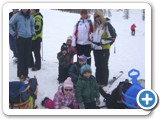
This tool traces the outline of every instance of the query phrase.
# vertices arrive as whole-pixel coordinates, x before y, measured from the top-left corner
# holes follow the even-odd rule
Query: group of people
[[[13,13],[12,11],[9,15],[10,22],[9,20],[9,34],[10,48],[13,52],[14,62],[18,63],[17,64],[17,77],[20,77],[22,74],[26,79],[28,76],[28,69],[29,67],[32,68],[32,71],[36,71],[41,69],[41,57],[40,53],[42,37],[43,29],[43,15],[40,13],[39,9],[23,9],[19,10],[17,9],[13,9]],[[34,52],[35,62],[34,62],[33,58],[32,51]]]
[[[66,43],[62,44],[60,52],[56,55],[59,62],[58,73],[58,79],[59,85],[58,90],[55,94],[53,100],[47,97],[46,96],[42,102],[42,106],[46,108],[53,109],[60,109],[65,107],[73,109],[78,109],[76,108],[85,109],[98,109],[98,105],[100,104],[100,93],[104,95],[103,87],[108,85],[109,71],[108,64],[110,53],[110,47],[115,41],[117,35],[115,29],[108,20],[108,18],[104,18],[102,11],[96,11],[93,16],[94,20],[93,24],[88,15],[87,9],[82,9],[80,13],[80,20],[76,24],[74,28],[73,36],[68,36]],[[28,77],[28,68],[31,67],[33,71],[40,70],[41,66],[41,58],[40,51],[42,38],[43,24],[43,17],[39,11],[39,9],[22,9],[10,18],[9,27],[10,35],[15,43],[15,47],[16,53],[13,49],[14,57],[18,57],[17,68],[17,76],[19,77],[24,76],[23,80]],[[92,74],[91,65],[91,50],[93,50],[95,65],[96,69],[95,74],[95,78]],[[34,52],[36,61],[34,64],[33,60],[32,51]],[[77,62],[74,62],[74,55],[77,54]],[[36,86],[38,85],[36,82]]]
[[[46,96],[42,102],[42,106],[49,109],[61,109],[66,107],[68,108],[75,109],[79,108],[80,109],[99,109],[100,99],[100,93],[106,100],[106,106],[112,106],[108,108],[126,108],[128,107],[122,103],[119,107],[115,103],[119,100],[115,96],[107,94],[103,89],[104,86],[107,86],[108,82],[109,75],[108,62],[110,54],[109,50],[111,46],[114,42],[116,38],[115,30],[108,20],[108,18],[104,18],[102,11],[96,11],[94,14],[94,24],[88,17],[87,10],[83,9],[80,13],[81,17],[79,21],[75,25],[73,36],[69,36],[66,42],[61,47],[61,51],[57,54],[57,58],[59,61],[59,70],[58,81],[60,84],[57,91],[54,96],[53,100],[47,97]],[[93,50],[94,57],[96,69],[95,78],[92,74],[91,65],[91,50]],[[77,62],[73,62],[73,56],[77,53]],[[116,93],[118,97],[118,92],[116,92]]]

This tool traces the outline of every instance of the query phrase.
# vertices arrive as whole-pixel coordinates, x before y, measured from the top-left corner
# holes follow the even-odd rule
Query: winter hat
[[[72,36],[68,36],[67,39],[68,40],[72,40]]]
[[[73,88],[73,83],[70,77],[69,77],[64,81],[63,86],[64,88],[68,87]]]
[[[88,62],[87,61],[87,57],[84,55],[80,55],[82,56],[78,56],[78,60],[80,60],[84,63]]]
[[[67,52],[68,48],[66,44],[63,44],[62,48],[61,46],[61,51],[62,51],[66,50]]]
[[[82,66],[80,70],[81,75],[82,75],[86,72],[88,71],[88,72],[92,73],[90,65],[86,64]]]

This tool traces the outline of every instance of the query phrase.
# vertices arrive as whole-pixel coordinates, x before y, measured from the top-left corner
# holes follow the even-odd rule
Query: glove
[[[99,105],[100,105],[100,99],[98,97],[96,100],[96,104]]]
[[[83,103],[79,103],[79,108],[81,109],[85,109],[84,104]]]

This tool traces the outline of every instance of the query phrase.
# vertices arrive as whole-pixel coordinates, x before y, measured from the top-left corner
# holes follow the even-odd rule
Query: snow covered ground
[[[43,109],[41,102],[44,97],[48,97],[53,98],[55,92],[57,91],[58,85],[57,79],[58,75],[58,65],[57,54],[60,50],[60,47],[66,40],[69,35],[72,35],[74,26],[79,19],[81,15],[70,13],[62,12],[55,10],[47,10],[40,10],[44,17],[44,24],[43,45],[42,43],[43,51],[43,56],[42,67],[40,71],[32,71],[29,68],[29,76],[32,77],[36,75],[39,84],[38,89],[39,92],[37,102],[38,108]],[[145,79],[145,23],[142,19],[142,12],[139,8],[139,10],[130,10],[130,16],[129,20],[123,19],[123,12],[116,12],[116,10],[112,11],[111,23],[115,28],[117,32],[118,36],[115,43],[112,46],[110,50],[110,56],[109,63],[110,75],[109,77],[110,79],[120,71],[124,71],[124,75],[118,80],[124,80],[127,78],[129,79],[128,75],[128,71],[134,68],[140,71],[140,78]],[[9,77],[10,81],[18,80],[17,75],[17,66],[12,60],[13,53],[10,50],[9,55]],[[136,26],[136,35],[131,37],[130,27],[134,22]],[[92,66],[93,75],[95,75],[95,70],[93,54],[92,55],[92,63],[91,68]],[[116,81],[113,86],[110,90],[114,89],[114,88],[120,81]],[[114,55],[114,48],[116,49],[116,53]],[[101,96],[101,102],[103,99]],[[92,17],[91,15],[91,19],[93,19]]]

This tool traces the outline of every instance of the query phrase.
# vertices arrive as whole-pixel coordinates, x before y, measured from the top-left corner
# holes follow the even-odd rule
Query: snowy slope
[[[72,35],[74,26],[79,19],[80,15],[57,11],[58,10],[41,10],[42,15],[43,13],[44,18],[44,22],[43,47],[43,54],[42,69],[39,71],[31,71],[31,69],[29,69],[29,77],[33,77],[35,74],[38,80],[39,88],[38,86],[39,91],[37,103],[39,108],[44,108],[40,105],[42,100],[42,99],[47,96],[51,98],[53,98],[54,94],[57,90],[58,85],[57,81],[58,73],[58,66],[57,53],[58,53],[63,42],[65,42],[68,36]],[[113,9],[112,13],[111,22],[112,24],[115,28],[117,32],[118,36],[116,40],[116,43],[111,47],[110,54],[109,64],[110,74],[110,78],[111,78],[120,71],[122,70],[124,71],[124,75],[122,76],[120,80],[124,80],[129,77],[128,76],[127,74],[130,69],[134,68],[139,70],[140,72],[140,77],[138,78],[142,78],[145,79],[145,55],[144,57],[145,49],[145,22],[141,20],[141,10],[131,10],[130,15],[130,19],[126,20],[122,18],[123,14],[122,12],[115,12]],[[18,80],[17,75],[17,65],[13,63],[12,58],[12,53],[10,50],[9,57],[9,77],[10,81],[17,80]],[[134,22],[137,26],[136,31],[136,36],[131,36],[130,31],[130,27]],[[93,76],[95,72],[95,70],[93,54],[92,55],[92,65]],[[118,80],[113,86],[112,89],[118,84]],[[114,46],[116,49],[116,54],[114,54]],[[102,102],[103,98],[101,98]]]

